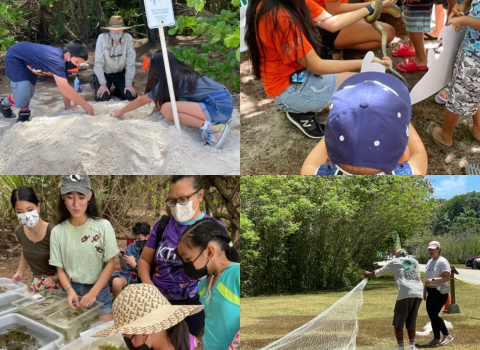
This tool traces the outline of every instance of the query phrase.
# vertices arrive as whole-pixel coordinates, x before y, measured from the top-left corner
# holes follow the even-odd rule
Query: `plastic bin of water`
[[[28,293],[28,287],[24,284],[19,282],[15,282],[10,279],[6,278],[0,278],[0,295],[12,293],[19,293],[21,294]]]
[[[10,314],[0,317],[0,348],[8,350],[16,349],[27,350],[57,350],[64,342],[64,338],[62,334],[22,315],[16,314]],[[9,347],[2,343],[3,339],[1,335],[8,333],[12,328],[28,334],[34,337],[36,341],[31,342],[31,344],[21,344],[17,341]]]
[[[66,307],[56,312],[49,315],[44,318],[44,324],[55,329],[60,332],[65,336],[65,343],[67,344],[79,337],[80,333],[91,328],[94,323],[98,321],[99,315],[99,308],[104,304],[96,301],[90,308],[75,310],[69,308],[66,302],[59,305],[64,304]],[[79,301],[82,299],[79,296]]]
[[[95,332],[90,332],[86,335],[70,343],[61,349],[64,350],[127,350],[125,343],[121,334],[117,334],[113,336],[109,337],[91,337],[91,335],[98,331],[96,328]]]
[[[44,317],[54,313],[68,306],[66,303],[67,295],[63,290],[55,289],[51,289],[38,293],[29,295],[17,301],[13,302],[13,305],[18,307],[19,313],[36,320],[42,320]]]
[[[25,294],[14,293],[10,293],[8,294],[4,294],[0,295],[0,316],[2,316],[10,313],[14,313],[18,312],[18,307],[12,304],[12,303],[21,299],[25,298]]]

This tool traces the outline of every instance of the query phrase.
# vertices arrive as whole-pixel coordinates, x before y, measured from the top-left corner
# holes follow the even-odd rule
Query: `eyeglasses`
[[[123,338],[126,345],[129,350],[136,350],[143,349],[145,345],[146,347],[146,342],[148,338],[148,334],[144,341],[144,344],[140,347],[136,347],[134,346],[132,341],[133,339],[136,335],[132,335],[132,336],[133,337],[129,338],[124,335],[123,334]]]
[[[181,205],[185,205],[188,204],[190,197],[191,197],[199,192],[200,191],[196,191],[190,195],[181,197],[177,199],[171,198],[166,198],[168,199],[164,202],[170,207],[172,207],[176,206],[177,203]]]

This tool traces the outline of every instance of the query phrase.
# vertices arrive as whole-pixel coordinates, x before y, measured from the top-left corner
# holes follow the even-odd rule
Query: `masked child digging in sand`
[[[63,96],[65,109],[70,110],[78,108],[71,105],[71,101],[82,107],[88,114],[93,115],[94,111],[93,106],[86,102],[68,83],[68,70],[77,68],[80,64],[88,59],[88,51],[85,45],[81,41],[75,40],[67,44],[63,49],[54,47],[26,42],[21,42],[14,45],[9,48],[5,57],[6,74],[11,81],[11,85],[13,92],[5,99],[0,99],[0,113],[6,118],[15,118],[16,116],[10,107],[14,106],[20,109],[17,122],[24,122],[30,120],[31,112],[29,108],[30,102],[35,92],[35,87],[37,80],[37,76],[53,76],[58,87]]]
[[[346,79],[333,96],[324,139],[315,147],[304,162],[301,173],[305,175],[368,175],[381,174],[404,175],[424,175],[427,171],[427,154],[421,139],[410,122],[411,116],[411,103],[408,89],[400,80],[388,74],[375,72],[364,72]],[[333,164],[325,164],[328,158]]]
[[[202,132],[202,139],[206,139],[206,144],[218,149],[225,139],[232,117],[234,106],[231,95],[224,86],[197,72],[193,68],[178,60],[170,51],[168,55],[179,119],[180,123],[201,128]],[[162,52],[158,50],[152,58],[147,84],[145,90],[146,95],[139,97],[114,114],[113,117],[119,117],[154,100],[155,106],[151,114],[160,111],[165,118],[173,121],[174,119],[165,72],[165,67]]]

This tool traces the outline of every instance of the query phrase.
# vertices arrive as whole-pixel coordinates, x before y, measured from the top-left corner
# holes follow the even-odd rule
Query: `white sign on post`
[[[173,25],[175,22],[173,10],[173,5],[171,0],[144,0],[147,18],[148,26],[150,29],[159,28],[160,39],[166,72],[167,81],[174,119],[175,125],[178,131],[181,132],[177,108],[169,63],[168,58],[168,54],[164,32],[163,27]]]

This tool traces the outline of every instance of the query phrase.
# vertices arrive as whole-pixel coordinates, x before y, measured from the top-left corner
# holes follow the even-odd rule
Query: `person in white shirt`
[[[451,270],[449,263],[444,257],[440,256],[441,252],[440,242],[435,241],[431,241],[428,246],[429,253],[431,258],[426,265],[426,277],[423,298],[426,302],[426,309],[431,322],[432,328],[434,335],[434,339],[424,345],[428,346],[445,345],[449,343],[454,339],[449,333],[443,320],[439,315],[441,310],[447,301],[448,297],[449,288],[446,283],[450,280]],[[440,332],[444,335],[442,340],[440,340]]]
[[[95,59],[94,70],[96,78],[94,84],[96,101],[108,101],[111,97],[110,87],[115,84],[114,95],[118,97],[122,100],[131,100],[135,99],[137,95],[133,84],[133,80],[135,73],[135,64],[136,54],[132,36],[123,31],[132,27],[125,27],[122,16],[111,16],[109,23],[109,27],[102,27],[110,32],[101,34],[97,40],[95,48]]]
[[[396,302],[394,311],[393,324],[399,350],[404,350],[404,337],[403,327],[407,329],[410,344],[408,350],[415,350],[415,341],[416,323],[419,307],[422,301],[423,291],[423,286],[420,275],[419,264],[415,259],[408,257],[408,252],[404,249],[399,249],[396,253],[396,257],[391,260],[383,267],[373,272],[364,271],[365,278],[378,277],[387,273],[393,273],[399,291]]]

